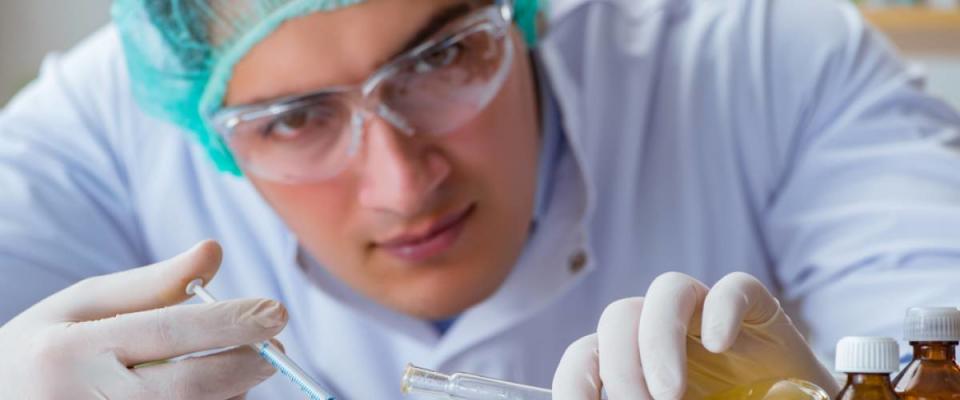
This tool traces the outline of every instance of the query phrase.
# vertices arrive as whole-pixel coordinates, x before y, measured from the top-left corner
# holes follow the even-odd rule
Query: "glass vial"
[[[881,337],[845,337],[838,342],[836,350],[836,370],[847,374],[846,384],[836,398],[838,400],[894,400],[899,398],[894,391],[890,378],[890,374],[898,369],[898,345],[894,339]]]
[[[927,400],[960,399],[960,368],[956,363],[955,350],[960,338],[960,311],[953,307],[918,307],[908,309],[904,324],[904,339],[908,341],[913,348],[913,359],[893,381],[895,390],[903,400]]]

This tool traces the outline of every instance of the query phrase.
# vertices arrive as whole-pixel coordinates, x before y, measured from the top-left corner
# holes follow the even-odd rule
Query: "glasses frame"
[[[354,155],[358,149],[362,138],[366,117],[372,114],[377,114],[408,135],[415,133],[405,121],[388,107],[378,101],[371,101],[371,96],[381,84],[410,62],[414,62],[435,49],[451,45],[468,35],[485,30],[490,31],[501,41],[509,32],[514,13],[512,0],[497,0],[493,4],[477,9],[453,24],[451,28],[445,30],[395,58],[375,71],[363,82],[359,84],[333,86],[301,95],[295,95],[253,104],[224,108],[214,113],[207,119],[228,146],[237,126],[241,124],[271,117],[277,117],[314,104],[317,100],[331,95],[359,93],[363,105],[358,109],[354,105],[351,119],[352,131],[348,153],[348,157]],[[511,40],[507,37],[507,64],[512,64],[514,48]],[[258,173],[256,166],[246,166],[254,173],[265,177],[270,174]],[[238,160],[243,166],[246,160]],[[376,104],[376,108],[371,109],[371,104]]]

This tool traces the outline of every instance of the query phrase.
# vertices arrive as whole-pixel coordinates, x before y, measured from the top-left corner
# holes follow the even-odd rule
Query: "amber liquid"
[[[902,399],[907,400],[960,399],[960,367],[956,364],[955,353],[957,342],[912,342],[914,358],[894,380],[895,390]]]
[[[846,384],[836,398],[838,400],[894,400],[899,399],[893,388],[888,374],[884,373],[849,373]]]
[[[783,380],[773,379],[768,379],[751,383],[747,385],[736,387],[726,391],[706,397],[702,400],[829,400],[829,396],[822,389],[811,383],[796,379],[787,379]]]

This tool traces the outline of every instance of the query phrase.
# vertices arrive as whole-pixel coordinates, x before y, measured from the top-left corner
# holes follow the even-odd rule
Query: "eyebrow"
[[[392,55],[389,59],[393,59],[411,50],[441,30],[449,23],[463,16],[468,14],[476,8],[473,5],[475,1],[462,1],[441,9],[433,14],[429,21],[425,24],[407,41],[403,47]]]
[[[440,31],[451,22],[459,18],[468,14],[477,8],[476,6],[479,1],[475,0],[463,0],[450,5],[435,12],[425,24],[413,35],[409,39],[402,48],[386,59],[391,60],[411,50]],[[256,97],[251,101],[231,106],[223,107],[226,109],[231,109],[243,107],[254,107],[260,105],[265,105],[286,99],[291,99],[297,96],[293,95],[287,95],[283,96],[270,96]]]

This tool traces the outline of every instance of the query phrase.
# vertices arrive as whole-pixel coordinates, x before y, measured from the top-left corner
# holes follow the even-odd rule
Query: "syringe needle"
[[[304,394],[311,400],[335,400],[334,396],[322,388],[301,368],[281,351],[268,341],[261,342],[248,345],[252,348],[282,374],[299,387]],[[195,295],[202,299],[205,303],[214,303],[218,300],[203,287],[204,282],[200,279],[196,279],[188,284],[186,290],[187,294],[191,295]]]

